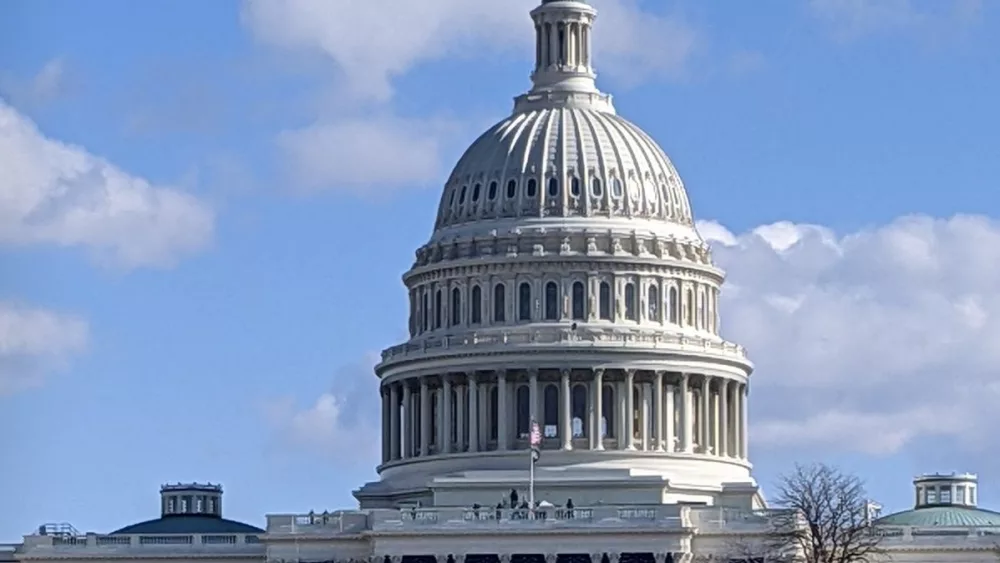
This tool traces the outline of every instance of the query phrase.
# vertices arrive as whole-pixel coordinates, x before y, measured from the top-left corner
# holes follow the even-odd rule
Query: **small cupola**
[[[162,485],[160,489],[161,503],[161,517],[201,515],[218,518],[222,518],[222,497],[223,491],[221,485],[206,483],[179,483]]]
[[[936,473],[917,476],[913,480],[916,499],[915,505],[916,509],[935,506],[956,506],[975,507],[977,502],[978,475],[967,473],[956,473],[944,474]]]

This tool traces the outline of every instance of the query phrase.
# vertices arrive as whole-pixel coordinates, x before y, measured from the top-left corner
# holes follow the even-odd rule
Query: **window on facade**
[[[438,429],[438,400],[441,394],[436,389],[430,392],[430,428],[429,445],[437,445]]]
[[[189,507],[189,502],[187,498],[183,496],[180,500],[180,511],[183,515],[189,512],[188,505]]]
[[[545,287],[545,320],[559,320],[559,294],[558,285],[554,282],[549,281]]]
[[[612,309],[611,300],[611,290],[609,282],[601,282],[599,289],[599,318],[605,320],[611,320]]]
[[[451,326],[456,326],[461,324],[461,291],[457,288],[453,288],[451,292]]]
[[[506,189],[506,198],[510,199],[514,198],[516,195],[517,181],[512,179],[507,182]]]
[[[200,513],[204,513],[204,501],[203,497],[197,497],[196,500],[196,507],[195,511],[200,514]]]
[[[927,504],[935,504],[938,502],[938,498],[937,491],[931,487],[927,491]]]
[[[967,504],[966,489],[965,485],[957,485],[956,488],[956,495],[955,502],[963,504]]]
[[[685,293],[686,300],[685,321],[685,325],[690,326],[694,324],[695,314],[695,303],[693,291],[689,289]]]
[[[625,303],[625,318],[628,320],[637,320],[636,296],[635,285],[630,282],[625,285],[624,297]]]
[[[529,437],[530,429],[530,390],[528,386],[522,385],[517,388],[515,395],[515,409],[517,414],[516,423],[516,430],[518,438],[525,439]]]
[[[632,420],[632,425],[633,437],[636,441],[640,439],[642,430],[641,417],[642,399],[638,384],[632,386],[632,401],[633,409],[631,414]]]
[[[574,176],[571,180],[571,195],[575,197],[579,197],[581,189],[580,186],[580,179]]]
[[[574,438],[585,437],[589,434],[586,422],[587,418],[586,414],[588,406],[587,387],[581,384],[577,384],[573,386],[571,394],[571,407],[572,435]]]
[[[703,291],[699,291],[697,294],[697,311],[696,324],[698,328],[703,329],[708,325],[705,321],[706,317],[705,296]]]
[[[494,286],[493,299],[493,312],[494,322],[500,323],[505,322],[505,314],[506,310],[505,305],[505,284],[499,283]]]
[[[450,402],[451,400],[451,411],[450,438],[451,442],[458,442],[458,410],[457,406],[459,402],[458,391],[454,386],[451,391]]]
[[[520,284],[518,291],[518,316],[520,321],[531,321],[531,286],[527,281]]]
[[[473,189],[472,198],[472,202],[478,202],[480,196],[481,188],[481,184],[477,183],[474,187]]]
[[[602,197],[603,193],[603,188],[600,178],[593,177],[591,184],[591,189],[593,196],[598,197]]]
[[[489,185],[488,192],[488,200],[495,200],[497,193],[498,185],[497,181],[491,181]]]
[[[498,389],[495,385],[490,391],[490,398],[489,419],[490,423],[489,436],[491,440],[498,440],[498,430],[499,426],[498,421]]]
[[[669,323],[678,324],[679,308],[679,294],[676,287],[670,287],[668,293],[668,299],[667,306]]]
[[[458,202],[460,206],[461,205],[464,204],[466,197],[467,190],[467,186],[463,186],[461,189]]]
[[[623,190],[621,181],[617,178],[612,178],[612,195],[617,198],[623,197]]]
[[[167,507],[167,513],[171,514],[176,512],[176,498],[174,497],[170,497],[168,498]]]
[[[426,290],[422,290],[421,301],[421,314],[420,312],[422,326],[422,330],[428,330],[429,322],[429,317],[428,296]]]
[[[527,197],[532,198],[537,195],[537,181],[533,178],[528,180],[526,189],[526,193]]]
[[[544,426],[543,430],[545,438],[554,438],[558,436],[559,393],[556,385],[552,384],[545,385],[543,398],[544,412]]]
[[[474,285],[471,291],[471,308],[470,312],[471,318],[470,322],[473,324],[480,324],[482,321],[482,291],[480,285]]]
[[[614,420],[615,406],[614,402],[615,398],[615,393],[612,385],[605,385],[602,390],[602,419],[601,424],[602,436],[608,438],[614,438],[616,434],[615,429]]]
[[[572,287],[572,318],[575,320],[584,320],[586,314],[585,307],[586,299],[584,282],[576,281]]]
[[[443,326],[442,309],[443,311],[443,297],[442,292],[440,289],[436,291],[435,298],[435,314],[434,327],[432,327],[436,329]]]
[[[648,316],[649,320],[655,322],[659,321],[659,297],[658,288],[654,285],[650,285],[648,288]]]
[[[548,194],[550,197],[554,197],[558,196],[559,192],[559,182],[557,178],[553,177],[548,180]]]
[[[207,501],[207,509],[209,514],[216,514],[215,504],[215,500],[212,498],[208,498]]]

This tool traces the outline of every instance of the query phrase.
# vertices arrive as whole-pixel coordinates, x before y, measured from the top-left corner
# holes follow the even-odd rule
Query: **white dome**
[[[445,188],[437,214],[436,229],[440,235],[454,235],[463,229],[454,228],[472,223],[491,229],[497,228],[496,222],[519,223],[511,220],[552,217],[567,218],[607,218],[628,219],[631,228],[651,230],[662,236],[696,238],[690,204],[679,176],[668,158],[655,142],[638,127],[609,110],[610,103],[596,107],[545,107],[518,112],[492,127],[475,141],[458,162]]]

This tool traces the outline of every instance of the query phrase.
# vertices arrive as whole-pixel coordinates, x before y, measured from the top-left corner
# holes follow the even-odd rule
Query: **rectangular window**
[[[938,497],[936,489],[927,489],[927,504],[936,504],[938,501]]]
[[[940,490],[940,503],[947,504],[952,502],[951,490],[947,488]]]

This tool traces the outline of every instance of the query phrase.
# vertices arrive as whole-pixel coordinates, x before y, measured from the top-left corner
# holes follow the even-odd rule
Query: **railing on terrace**
[[[579,328],[575,330],[557,328],[553,329],[536,329],[529,332],[511,331],[481,333],[475,332],[459,335],[427,338],[416,342],[409,342],[391,347],[382,352],[382,362],[410,356],[443,353],[452,348],[481,347],[485,348],[509,345],[537,345],[542,346],[556,344],[594,348],[623,348],[636,347],[672,350],[706,352],[745,358],[747,353],[743,347],[729,342],[706,338],[668,333],[625,330]]]
[[[244,553],[251,554],[264,552],[265,547],[261,544],[258,535],[246,534],[137,535],[109,535],[88,534],[75,536],[50,536],[44,535],[26,536],[23,549],[27,555],[42,553],[73,551],[91,551],[99,553],[138,550],[167,550],[184,553]]]
[[[772,527],[776,518],[780,517],[783,524],[792,515],[792,511],[781,509],[763,509],[749,511],[735,508],[715,506],[700,506],[692,509],[690,513],[691,524],[700,531],[717,532],[740,531],[766,531]]]
[[[875,529],[875,533],[882,536],[882,545],[888,547],[896,545],[945,545],[952,544],[993,546],[1000,543],[1000,527],[953,527],[935,526],[927,527],[905,526],[883,526]]]

